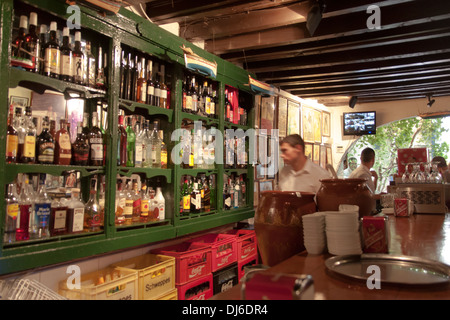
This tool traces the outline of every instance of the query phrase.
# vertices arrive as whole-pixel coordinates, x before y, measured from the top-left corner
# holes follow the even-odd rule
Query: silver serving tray
[[[373,270],[368,270],[369,266],[379,266],[380,282],[384,283],[414,285],[446,284],[450,283],[450,266],[440,262],[416,257],[398,255],[378,254],[363,254],[361,255],[345,255],[332,257],[326,260],[325,264],[328,270],[347,277],[366,281],[375,274]]]

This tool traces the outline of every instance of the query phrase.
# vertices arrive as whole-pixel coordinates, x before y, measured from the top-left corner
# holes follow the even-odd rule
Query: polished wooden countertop
[[[429,299],[436,300],[450,300],[450,285],[426,286],[407,286],[381,283],[381,289],[369,289],[365,281],[339,276],[329,271],[325,266],[325,262],[332,254],[311,255],[304,251],[287,259],[263,272],[294,274],[308,274],[313,277],[316,297],[329,300],[372,300],[376,299],[383,300],[406,299],[425,300]],[[450,265],[450,213],[443,215],[416,214],[410,217],[396,217],[389,215],[389,227],[390,239],[389,254],[413,256],[434,260]],[[240,300],[241,283],[229,290],[211,297],[214,300]]]

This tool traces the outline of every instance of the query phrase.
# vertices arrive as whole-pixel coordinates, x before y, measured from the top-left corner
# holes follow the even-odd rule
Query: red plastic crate
[[[209,273],[209,275],[202,277],[182,285],[177,285],[178,295],[178,300],[206,300],[213,296],[213,275]]]
[[[233,229],[226,232],[226,234],[231,234],[237,236],[237,261],[241,261],[253,256],[257,254],[257,241],[256,234],[254,230],[239,229]]]
[[[258,255],[256,254],[252,256],[240,261],[238,261],[238,277],[239,283],[241,279],[245,274],[245,272],[244,267],[258,264]]]
[[[199,278],[212,273],[212,262],[211,249],[209,245],[195,243],[183,242],[178,244],[153,250],[152,253],[157,253],[169,256],[175,257],[176,275],[176,284],[181,285]]]
[[[189,240],[189,242],[196,244],[205,244],[209,245],[211,249],[212,263],[212,272],[219,270],[237,261],[237,241],[236,243],[237,236],[235,235],[225,234],[209,233]]]

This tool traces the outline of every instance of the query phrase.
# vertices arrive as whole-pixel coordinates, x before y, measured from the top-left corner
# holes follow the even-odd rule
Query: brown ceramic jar
[[[373,215],[375,208],[375,201],[373,198],[373,194],[368,187],[365,179],[321,179],[322,186],[317,193],[316,199],[319,212],[320,211],[335,211],[339,210],[339,205],[344,204],[359,205],[359,217]]]
[[[313,213],[317,211],[313,193],[273,191],[263,191],[260,197],[258,207],[255,214],[255,229],[259,251],[264,265],[271,266],[275,265],[296,254],[304,250],[302,216],[306,214]]]

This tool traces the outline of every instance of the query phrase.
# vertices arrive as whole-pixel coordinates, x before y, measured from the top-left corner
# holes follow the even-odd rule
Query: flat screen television
[[[376,134],[376,111],[370,111],[368,112],[357,112],[343,113],[343,134],[346,135],[359,135],[357,136],[363,135]]]

